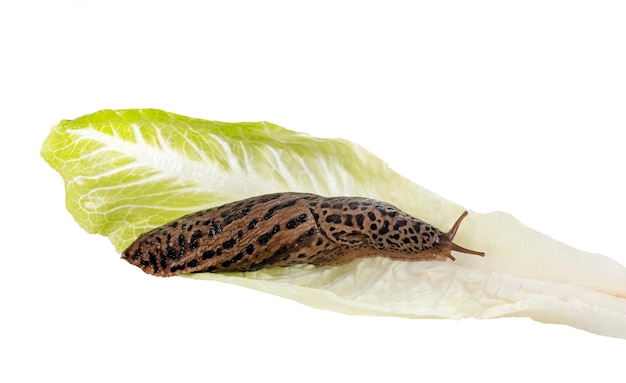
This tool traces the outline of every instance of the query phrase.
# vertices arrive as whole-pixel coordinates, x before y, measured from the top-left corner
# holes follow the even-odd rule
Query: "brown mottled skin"
[[[335,197],[327,198],[312,194],[298,193],[277,193],[254,197],[188,215],[143,234],[123,252],[122,257],[147,273],[163,277],[189,273],[205,272],[252,271],[264,268],[306,263],[321,266],[332,266],[346,263],[360,257],[381,256],[402,260],[439,260],[452,259],[451,250],[480,255],[485,254],[462,248],[452,242],[458,226],[467,213],[463,214],[447,234],[432,226],[401,211],[391,204],[361,197]]]

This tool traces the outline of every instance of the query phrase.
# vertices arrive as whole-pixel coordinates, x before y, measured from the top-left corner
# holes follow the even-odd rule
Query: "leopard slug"
[[[142,234],[122,253],[122,258],[149,274],[163,277],[189,273],[204,272],[252,271],[264,268],[306,263],[318,266],[332,266],[347,263],[359,257],[382,256],[405,261],[455,259],[451,254],[451,250],[483,256],[484,253],[462,248],[452,242],[460,223],[468,213],[464,212],[447,234],[430,225],[401,211],[391,204],[367,198],[353,197],[336,197],[326,198],[315,194],[297,193],[275,193],[250,198],[191,214]]]

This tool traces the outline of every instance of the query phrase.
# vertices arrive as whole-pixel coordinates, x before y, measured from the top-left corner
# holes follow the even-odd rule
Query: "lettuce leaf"
[[[228,123],[202,120],[151,109],[141,110],[104,110],[72,120],[64,120],[54,127],[42,146],[42,156],[65,180],[67,209],[86,231],[108,236],[119,253],[141,233],[188,213],[255,195],[283,191],[311,192],[323,195],[358,195],[391,202],[401,209],[446,231],[464,209],[415,184],[391,170],[385,163],[364,149],[346,140],[317,138],[291,131],[267,122]],[[233,283],[293,299],[312,306],[353,314],[390,315],[417,318],[491,318],[509,316],[525,316],[547,323],[561,323],[604,335],[626,338],[626,268],[606,257],[573,249],[525,226],[508,214],[496,212],[488,214],[470,213],[454,240],[462,246],[486,251],[486,258],[457,254],[457,262],[401,262],[379,257],[359,260],[346,265],[330,268],[303,266],[262,270],[257,272],[217,274],[207,273],[194,274],[189,277]]]

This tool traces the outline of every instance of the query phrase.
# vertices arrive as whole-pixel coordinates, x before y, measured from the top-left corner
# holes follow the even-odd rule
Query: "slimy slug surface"
[[[451,242],[466,213],[462,214],[448,234],[401,211],[391,204],[362,197],[336,197],[328,198],[306,193],[277,193],[254,197],[188,215],[143,234],[123,252],[122,257],[147,273],[159,276],[170,276],[187,273],[205,272],[253,271],[265,268],[298,264],[310,264],[318,266],[335,266],[363,257],[379,256],[408,261],[453,259],[451,250],[484,256],[484,253],[465,249]]]

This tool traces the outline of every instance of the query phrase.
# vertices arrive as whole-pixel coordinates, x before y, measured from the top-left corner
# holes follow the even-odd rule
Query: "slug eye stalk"
[[[451,251],[457,251],[463,253],[477,255],[483,257],[485,256],[485,253],[464,248],[452,242],[460,225],[464,218],[468,215],[468,211],[464,211],[463,213],[457,220],[449,231],[440,237],[439,243],[442,249],[442,255],[454,261],[457,260],[451,255]]]

